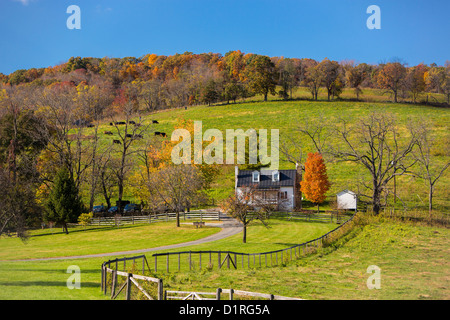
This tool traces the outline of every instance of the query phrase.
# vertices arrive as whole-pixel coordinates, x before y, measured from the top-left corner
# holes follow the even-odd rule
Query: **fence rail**
[[[221,300],[222,294],[228,294],[228,300],[234,300],[236,296],[240,296],[260,298],[270,300],[305,300],[303,299],[269,294],[254,292],[232,289],[225,289],[217,288],[215,292],[202,292],[180,291],[176,291],[166,290],[164,294],[164,300]],[[203,297],[205,296],[211,296],[209,297]]]
[[[231,269],[258,267],[268,267],[275,266],[316,251],[321,247],[332,241],[338,232],[346,232],[345,229],[349,227],[356,214],[354,214],[336,228],[317,238],[288,248],[259,253],[244,253],[229,251],[184,251],[176,252],[156,253],[151,256],[154,258],[154,268],[155,272],[161,269],[161,262],[165,263],[162,269],[168,272],[175,270],[180,271],[182,267],[188,271],[205,268],[208,269],[216,268],[220,269],[224,268]]]
[[[140,223],[151,223],[165,221],[171,221],[176,220],[176,213],[164,213],[162,214],[139,215],[133,216],[107,217],[100,217],[91,219],[91,225],[108,226],[120,225]],[[179,213],[180,220],[188,221],[186,220],[205,220],[220,221],[220,212],[190,212],[188,213]]]
[[[142,260],[142,273],[145,274],[145,267],[147,267],[150,272],[150,268],[145,255],[109,260],[102,264],[101,281],[101,289],[106,296],[108,289],[108,275],[111,274],[111,299],[116,299],[119,294],[125,289],[125,300],[131,300],[132,285],[136,286],[139,291],[149,300],[163,300],[163,284],[162,279],[145,276],[137,274],[130,273],[126,271],[127,261],[132,261],[132,267],[136,268],[136,261]],[[156,297],[152,297],[142,285],[136,280],[143,280],[143,281],[157,284],[157,293]],[[116,293],[116,289],[119,285],[118,276],[127,278]],[[123,262],[123,271],[120,271],[119,265],[121,267]]]

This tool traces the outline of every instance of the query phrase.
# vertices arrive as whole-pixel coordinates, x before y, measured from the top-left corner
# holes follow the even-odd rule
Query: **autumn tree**
[[[403,87],[406,74],[406,69],[401,63],[397,62],[387,63],[379,72],[377,78],[377,82],[380,87],[388,90],[392,92],[394,96],[394,102],[397,103],[398,101],[397,99],[398,91]]]
[[[427,71],[427,67],[423,64],[419,64],[419,65],[409,68],[406,75],[405,80],[405,87],[410,93],[412,97],[414,104],[419,96],[425,90],[426,86],[425,78],[425,74]]]
[[[324,76],[316,62],[316,64],[310,65],[306,70],[304,82],[308,88],[312,96],[313,101],[318,99],[318,94],[322,85],[324,78]]]
[[[337,96],[340,94],[342,86],[342,82],[340,79],[340,67],[339,63],[335,61],[331,61],[327,58],[320,62],[317,67],[323,78],[323,83],[327,90],[328,101],[333,96]]]
[[[356,95],[356,99],[359,100],[359,97],[362,92],[361,87],[361,86],[364,81],[369,75],[369,69],[368,65],[364,63],[356,65],[356,67],[353,63],[349,63],[351,64],[348,64],[344,67],[345,71],[345,76],[347,83],[349,87],[354,89]]]
[[[330,186],[326,170],[326,166],[321,154],[317,152],[315,153],[309,153],[307,159],[305,163],[305,172],[302,180],[300,183],[302,192],[306,198],[316,204],[319,212],[319,206],[326,198],[325,194],[329,190]]]
[[[264,101],[267,101],[268,95],[270,93],[275,96],[276,92],[275,90],[276,86],[276,75],[275,66],[268,56],[263,56],[259,55],[255,55],[250,58],[249,64],[246,68],[246,76],[249,86],[255,93],[264,95]]]

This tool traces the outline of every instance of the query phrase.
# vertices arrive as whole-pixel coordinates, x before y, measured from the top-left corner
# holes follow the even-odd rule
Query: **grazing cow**
[[[134,121],[130,121],[127,123],[135,125],[137,123]]]
[[[161,135],[161,132],[155,132],[154,135],[156,136]]]
[[[116,125],[124,125],[127,123],[123,121],[118,121],[120,122],[115,122]]]
[[[142,139],[144,137],[140,134],[136,134],[138,135],[134,135],[134,138],[138,139]]]
[[[164,137],[168,136],[165,134],[167,133],[162,132],[161,131],[161,136]]]
[[[158,124],[160,123],[156,120],[152,120],[152,123],[154,124]]]
[[[110,131],[105,131],[104,134],[111,135],[112,135],[114,134]]]
[[[94,124],[88,124],[87,127],[90,128],[94,127]]]
[[[162,132],[155,132],[155,136],[159,136],[166,137],[167,136],[166,133]]]
[[[109,125],[112,126],[115,124],[112,122],[110,122]]]
[[[131,138],[134,136],[131,134],[126,134],[126,137]]]
[[[113,143],[116,144],[121,144],[120,140],[113,140]]]

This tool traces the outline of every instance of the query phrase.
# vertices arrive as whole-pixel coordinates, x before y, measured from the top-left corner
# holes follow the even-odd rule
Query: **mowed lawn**
[[[154,247],[179,242],[190,241],[201,236],[206,236],[221,229],[217,228],[195,228],[185,225],[180,228],[175,227],[174,222],[169,223],[159,223],[147,226],[143,225],[119,229],[105,228],[74,232],[67,235],[61,233],[37,235],[31,238],[27,244],[22,243],[19,239],[5,238],[0,238],[0,245],[2,258],[0,262],[0,299],[101,299],[105,298],[100,294],[100,269],[101,263],[114,257],[79,259],[69,259],[52,261],[9,261],[15,259],[63,256],[138,249],[144,247]],[[233,250],[239,252],[261,252],[283,248],[299,243],[313,239],[336,227],[336,224],[289,221],[285,218],[269,220],[270,228],[266,228],[260,223],[255,223],[248,228],[248,244],[242,244],[242,234],[238,234],[229,238],[201,245],[182,248],[182,250]],[[72,265],[79,266],[81,271],[81,289],[67,289],[66,282],[69,276],[66,269]],[[116,247],[109,243],[109,239],[115,239]],[[151,253],[147,253],[147,257],[152,265]]]
[[[94,226],[86,228],[80,227],[69,228],[69,234],[62,233],[60,228],[47,229],[34,231],[31,232],[31,236],[25,243],[17,238],[0,237],[0,260],[14,260],[40,258],[61,257],[92,254],[106,253],[151,248],[191,241],[206,237],[220,231],[220,228],[211,227],[205,228],[196,228],[192,225],[181,225],[178,229],[174,222],[160,222],[152,224],[126,225],[119,228],[115,227],[96,227]]]

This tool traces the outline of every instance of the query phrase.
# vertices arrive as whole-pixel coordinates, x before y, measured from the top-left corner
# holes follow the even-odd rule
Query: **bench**
[[[200,225],[200,227],[205,226],[205,222],[193,222],[193,225],[196,226],[197,229]]]

